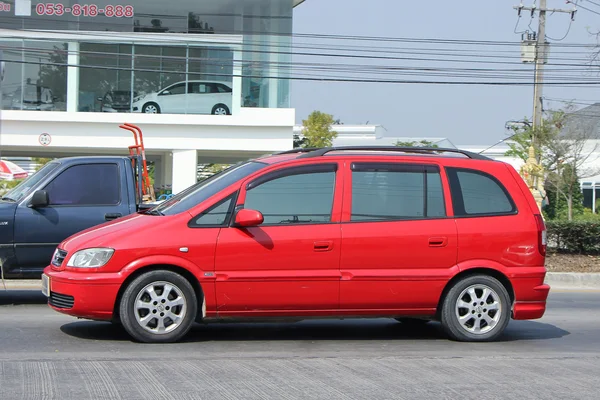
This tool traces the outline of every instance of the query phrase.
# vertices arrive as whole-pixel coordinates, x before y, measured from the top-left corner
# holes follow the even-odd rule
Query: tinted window
[[[174,95],[185,94],[185,85],[186,84],[182,83],[173,86],[167,89],[170,95]],[[162,94],[164,95],[168,94],[163,92]]]
[[[322,223],[331,221],[335,182],[335,171],[298,174],[280,177],[258,185],[247,192],[244,208],[260,211],[264,217],[264,224]]]
[[[50,183],[44,188],[48,193],[51,205],[117,205],[120,201],[120,182],[117,164],[88,164],[86,165],[76,165],[68,168],[59,175]]]
[[[231,88],[227,86],[222,84],[218,84],[217,86],[220,93],[231,93],[232,91],[232,89]]]
[[[246,163],[237,164],[194,185],[156,207],[155,210],[165,215],[173,215],[188,210],[206,200],[217,193],[240,180],[265,167],[266,164],[259,162],[244,162]]]
[[[445,216],[445,208],[441,180],[439,172],[425,172],[425,167],[413,166],[405,168],[401,165],[393,166],[389,169],[375,165],[365,166],[358,165],[352,173],[352,221],[390,220],[441,217]]]
[[[35,173],[24,180],[11,190],[2,197],[10,199],[18,201],[27,196],[31,189],[49,175],[52,171],[58,167],[59,163],[48,163]]]
[[[446,213],[443,192],[441,177],[438,172],[427,172],[427,217],[445,217]]]
[[[193,221],[192,226],[202,227],[203,226],[220,226],[225,224],[229,219],[232,213],[233,209],[232,204],[233,206],[234,196],[231,196],[218,203],[201,214]]]
[[[448,168],[448,173],[455,213],[456,216],[473,215],[489,215],[513,213],[516,209],[512,200],[509,196],[506,190],[497,179],[483,172],[471,170]]]

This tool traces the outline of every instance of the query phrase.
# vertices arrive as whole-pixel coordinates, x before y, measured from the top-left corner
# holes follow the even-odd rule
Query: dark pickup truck
[[[69,236],[88,228],[135,212],[141,209],[150,207],[140,201],[141,195],[137,183],[140,176],[137,161],[129,157],[102,157],[78,157],[58,159],[50,162],[3,196],[0,200],[0,267],[3,278],[12,279],[40,278],[44,267],[48,265],[57,245]]]

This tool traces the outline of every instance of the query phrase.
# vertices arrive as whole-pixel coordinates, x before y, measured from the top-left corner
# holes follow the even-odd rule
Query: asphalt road
[[[195,326],[184,343],[165,345],[134,344],[121,329],[110,324],[79,320],[59,314],[47,308],[39,291],[11,291],[0,293],[0,399],[211,399],[510,399],[598,399],[600,383],[600,292],[551,292],[548,311],[542,319],[534,321],[511,321],[501,342],[477,344],[452,342],[446,338],[437,323],[431,323],[422,328],[410,329],[390,319],[333,321],[323,320],[284,324],[228,324]]]

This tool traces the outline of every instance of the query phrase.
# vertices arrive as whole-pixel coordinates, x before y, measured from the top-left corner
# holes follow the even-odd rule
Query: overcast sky
[[[292,105],[296,110],[298,124],[314,109],[332,114],[346,124],[382,124],[387,130],[387,136],[416,136],[447,137],[456,145],[489,144],[506,137],[505,121],[532,116],[533,86],[517,87],[446,85],[351,83],[292,81]],[[294,10],[294,32],[345,35],[481,40],[488,41],[520,41],[520,35],[514,33],[518,14],[513,8],[519,1],[501,0],[470,2],[463,1],[343,0],[307,0]],[[588,33],[588,29],[600,29],[600,16],[580,8],[566,38],[561,43],[595,43],[595,39]],[[545,86],[544,97],[588,101],[600,100],[600,86],[565,88]],[[561,39],[569,29],[570,15],[557,13],[548,17],[547,36]],[[525,11],[516,30],[526,30],[531,18]],[[571,8],[564,0],[548,0],[548,7]],[[421,66],[456,67],[456,63],[427,63]],[[579,0],[580,5],[600,12],[600,7],[589,2]],[[368,42],[360,45],[385,46],[407,46],[402,43],[385,44]],[[402,65],[403,61],[373,61],[382,65]],[[328,62],[353,63],[352,59],[336,59]],[[559,102],[546,102],[545,107],[559,107]],[[533,67],[517,65],[517,68],[529,69],[533,80]],[[515,57],[519,57],[519,48],[511,45]],[[537,17],[530,26],[537,31]],[[523,0],[524,5],[530,5],[534,0]],[[324,62],[323,58],[311,58],[315,62]],[[582,71],[577,73],[591,75],[592,71]],[[585,49],[581,51],[577,58],[583,58]],[[516,68],[510,65],[499,67]],[[294,39],[299,43],[305,39]],[[464,68],[471,64],[460,64]]]

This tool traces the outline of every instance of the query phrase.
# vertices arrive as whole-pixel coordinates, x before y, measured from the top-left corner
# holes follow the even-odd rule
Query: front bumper
[[[44,271],[44,281],[48,278],[47,289],[48,303],[50,307],[59,312],[77,317],[98,320],[112,320],[113,312],[118,293],[123,281],[122,275],[112,273],[108,274],[62,271],[56,271],[48,266]]]

